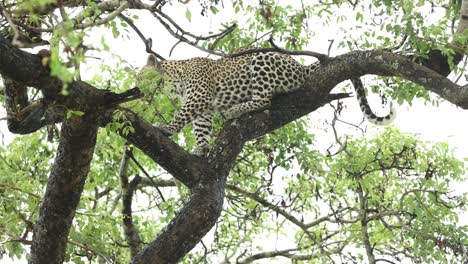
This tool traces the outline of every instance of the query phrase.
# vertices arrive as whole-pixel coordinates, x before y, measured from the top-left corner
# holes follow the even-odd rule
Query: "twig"
[[[1,184],[0,182],[0,188],[5,188],[18,191],[24,193],[28,194],[29,195],[39,199],[41,198],[40,196],[33,193],[28,192],[21,189],[17,187],[6,184]]]
[[[218,38],[210,45],[209,49],[214,50],[214,49],[219,42],[220,41],[226,36],[232,32],[237,26],[238,25],[234,24],[232,25],[224,30],[224,31],[220,33]],[[216,35],[212,35],[212,37],[216,37]]]
[[[155,52],[151,50],[151,46],[152,42],[151,38],[149,38],[147,39],[139,29],[135,25],[132,20],[128,18],[124,15],[123,14],[119,14],[118,17],[127,23],[137,34],[144,43],[145,44],[146,52],[152,54],[161,60],[165,60],[165,58]]]
[[[23,44],[18,40],[20,36],[20,33],[13,21],[11,17],[5,8],[2,1],[2,3],[0,5],[0,12],[6,19],[10,27],[13,31],[14,34],[11,43],[14,45],[22,47]]]
[[[281,215],[288,220],[302,229],[311,239],[315,241],[315,235],[309,232],[308,227],[301,221],[295,217],[284,210],[264,199],[253,193],[248,192],[236,186],[227,184],[226,188],[227,188],[235,192],[243,195],[255,201],[265,207],[272,210]]]
[[[225,29],[224,31],[210,35],[206,36],[198,36],[182,29],[173,19],[160,10],[157,10],[153,12],[152,11],[153,15],[156,13],[161,16],[165,19],[171,24],[179,31],[182,32],[182,35],[186,35],[195,39],[196,39],[196,43],[197,42],[201,40],[208,40],[214,38],[222,37],[228,34],[234,30],[237,26],[238,25],[234,24]]]
[[[67,242],[72,245],[79,247],[87,252],[88,252],[92,254],[101,257],[107,263],[113,263],[113,261],[107,257],[99,253],[95,250],[87,245],[78,243],[71,240],[68,240]]]
[[[205,264],[209,263],[207,261],[208,249],[204,243],[202,239],[200,242],[202,245],[204,249],[204,255],[203,260],[204,258],[204,264]]]
[[[117,9],[112,12],[106,17],[96,22],[91,22],[82,24],[78,24],[74,25],[74,29],[84,29],[90,27],[102,25],[107,23],[112,20],[120,14],[129,7],[129,3],[126,1],[124,1]]]
[[[247,47],[248,47],[252,45],[261,39],[268,35],[272,34],[273,32],[273,30],[271,30],[267,32],[258,37],[246,45],[244,46]],[[271,39],[271,36],[270,37]]]
[[[128,155],[137,166],[147,177],[153,184],[153,185],[157,190],[163,202],[167,202],[166,201],[161,191],[156,184],[152,179],[148,173],[136,159],[131,151],[128,154]]]
[[[169,17],[161,11],[151,12],[151,13],[166,29],[172,36],[180,41],[188,44],[198,49],[213,55],[230,58],[249,54],[267,52],[277,52],[290,55],[300,55],[311,56],[319,59],[322,63],[327,61],[331,59],[327,55],[311,51],[296,51],[288,50],[278,47],[273,41],[271,37],[269,41],[273,48],[262,48],[245,50],[235,53],[227,54],[202,47],[197,44],[201,40],[206,40],[214,37],[227,35],[229,33],[235,28],[234,25],[228,28],[223,32],[205,37],[201,36],[197,36],[191,33],[184,30],[178,25]],[[186,35],[195,39],[193,42],[185,37]],[[170,25],[162,19],[164,18],[172,25]],[[177,31],[173,30],[171,26],[174,26]]]
[[[202,46],[197,45],[198,41],[191,41],[185,37],[184,38],[185,33],[187,33],[187,35],[192,35],[188,33],[182,30],[183,34],[179,34],[171,28],[171,26],[167,23],[160,17],[155,12],[151,12],[151,13],[166,29],[173,37],[194,47],[205,52],[215,55],[219,56],[224,57],[225,53],[217,52],[206,48],[200,47]]]
[[[304,55],[311,56],[316,58],[322,63],[329,61],[331,59],[327,55],[316,52],[310,51],[294,51],[281,48],[277,46],[274,42],[272,38],[271,39],[270,37],[269,42],[276,50],[272,50],[274,51],[286,54],[293,55]]]
[[[67,20],[68,20],[68,16],[64,8],[64,1],[62,0],[57,0],[57,5],[61,16],[64,21]]]
[[[334,43],[334,39],[330,39],[329,42],[330,42],[329,45],[327,52],[327,55],[330,56],[331,50],[332,47]]]
[[[177,45],[183,42],[180,40],[174,44],[169,53],[169,56],[172,56],[172,53],[176,46],[179,46]]]
[[[158,0],[151,6],[151,10],[155,10],[160,9],[166,4],[166,0]]]

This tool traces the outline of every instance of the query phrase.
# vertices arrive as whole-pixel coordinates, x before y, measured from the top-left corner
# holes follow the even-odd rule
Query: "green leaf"
[[[73,111],[73,114],[79,116],[83,116],[84,114],[84,112],[80,111]]]
[[[190,8],[187,8],[185,14],[185,16],[190,23],[191,21],[192,15],[189,9]]]
[[[356,15],[356,21],[358,21],[362,22],[364,18],[364,16],[359,12],[357,12]]]
[[[217,14],[219,11],[215,6],[211,6],[210,9],[213,14]]]
[[[79,116],[83,116],[84,114],[84,112],[75,110],[68,110],[66,113],[66,118],[69,119],[74,115]]]

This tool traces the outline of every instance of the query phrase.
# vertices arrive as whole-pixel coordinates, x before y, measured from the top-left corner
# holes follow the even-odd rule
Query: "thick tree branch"
[[[121,111],[125,111],[125,120],[130,121],[135,132],[125,134],[120,131],[122,136],[130,143],[136,146],[172,175],[188,187],[193,188],[200,180],[203,175],[210,171],[209,167],[205,160],[196,156],[190,154],[168,138],[158,129],[148,123],[133,112],[122,109]],[[113,120],[113,114],[114,110],[109,110],[106,114],[102,116],[99,122],[102,127]]]
[[[157,236],[156,239],[143,249],[137,256],[132,259],[132,263],[139,263],[143,264],[152,263],[176,263],[192,249],[215,224],[223,208],[224,192],[223,180],[225,181],[227,175],[205,175],[199,184],[191,189],[192,193],[189,200],[182,210],[178,213],[162,233]],[[224,178],[220,180],[216,178],[220,176]]]
[[[43,66],[41,62],[41,57],[21,50],[13,46],[0,37],[0,74],[5,77],[15,81],[24,86],[29,86],[41,90],[44,94],[46,99],[53,100],[55,104],[61,105],[68,109],[94,112],[107,109],[115,106],[121,103],[136,99],[142,96],[138,89],[131,89],[122,94],[118,94],[105,90],[99,90],[83,81],[74,81],[69,84],[69,95],[66,96],[61,94],[63,86],[62,82],[57,78],[51,77],[48,68]]]
[[[70,228],[77,208],[87,175],[89,171],[95,145],[97,132],[97,126],[95,120],[86,118],[73,117],[69,120],[66,120],[62,126],[62,130],[56,158],[52,167],[45,195],[40,209],[39,216],[34,228],[33,243],[31,250],[31,254],[30,263],[36,264],[45,263],[63,263]]]
[[[205,165],[203,159],[190,155],[171,141],[161,144],[166,137],[156,129],[151,126],[132,113],[127,113],[126,117],[133,125],[136,133],[122,135],[131,143],[139,147],[148,155],[164,167],[172,162],[178,165],[166,169],[178,179],[188,186],[192,192],[190,200],[171,222],[166,230],[162,233],[131,261],[134,263],[172,263],[177,261],[195,246],[214,224],[222,209],[225,182],[238,154],[241,150],[244,142],[256,136],[258,132],[253,133],[251,129],[244,133],[239,132],[249,126],[248,121],[240,121],[241,125],[232,124],[226,127],[218,138],[214,153]],[[266,133],[295,119],[299,115],[304,114],[307,108],[309,112],[336,98],[335,96],[328,96],[325,98],[317,99],[314,104],[310,102],[299,111],[286,111],[287,107],[281,110],[288,113],[279,121],[272,121],[264,122],[262,132]],[[256,118],[260,120],[265,119],[265,114],[257,113],[248,119]],[[173,160],[167,159],[167,153],[171,157],[181,157]],[[280,101],[273,104],[279,108]],[[341,94],[337,97],[348,96]]]
[[[36,131],[45,126],[57,123],[62,122],[65,117],[68,110],[66,106],[57,103],[47,102],[53,100],[48,100],[42,99],[28,103],[26,95],[26,90],[23,84],[7,79],[4,80],[7,108],[7,114],[8,128],[12,133],[21,134],[28,134]],[[131,90],[115,96],[116,100],[120,100],[122,102],[129,100],[133,100],[134,96],[139,96],[139,90]]]
[[[36,131],[45,126],[55,124],[63,121],[66,113],[66,109],[62,106],[53,105],[49,106],[44,100],[39,100],[30,103],[27,107],[23,109],[19,112],[8,116],[8,128],[10,132],[18,134],[29,134]]]
[[[24,108],[28,105],[27,87],[17,82],[7,78],[4,79],[5,93],[5,105],[7,112],[8,116],[16,114],[20,110]]]
[[[11,45],[0,38],[0,73],[6,77],[14,80],[18,82],[23,86],[28,85],[42,90],[48,100],[53,100],[67,109],[80,110],[85,112],[94,112],[111,108],[120,103],[135,99],[142,96],[137,88],[128,91],[122,94],[117,94],[107,91],[98,89],[84,82],[76,81],[69,84],[70,90],[70,94],[66,96],[61,95],[62,84],[58,79],[51,77],[47,69],[41,65],[40,57],[23,51]],[[186,153],[185,151],[169,140],[150,125],[134,114],[128,113],[128,117],[133,124],[137,132],[131,135],[127,135],[130,141],[148,154],[154,159],[156,156],[160,156],[156,161],[174,175],[180,175],[179,179],[188,186],[193,185],[201,171],[206,169],[198,169],[189,170],[185,168],[200,168],[200,160]],[[107,114],[104,119],[104,124],[112,121],[112,115]],[[39,104],[37,107],[39,112],[45,112],[43,105]],[[38,113],[35,120],[38,121],[42,116]],[[172,163],[175,160],[180,160],[180,162]],[[183,162],[189,162],[187,165]]]
[[[41,57],[21,50],[13,46],[0,36],[0,73],[5,77],[27,86],[37,87],[41,87],[47,84],[52,84],[53,82],[47,68],[42,66]]]
[[[321,92],[328,93],[332,87],[345,80],[362,76],[367,74],[371,74],[383,76],[397,76],[414,82],[437,94],[448,101],[464,109],[468,109],[468,85],[462,86],[455,84],[445,77],[430,69],[416,63],[402,56],[393,53],[380,50],[375,50],[371,51],[357,51],[338,56],[320,66],[309,78],[307,84],[313,86]]]
[[[158,130],[147,123],[135,114],[127,111],[124,118],[132,123],[135,133],[121,135],[143,151],[180,181],[190,188],[191,194],[189,201],[171,222],[165,230],[160,234],[137,255],[133,258],[132,263],[175,263],[193,248],[211,228],[217,220],[222,209],[224,194],[223,183],[227,177],[227,173],[215,175],[212,167],[207,164],[205,160],[190,154],[171,141]],[[100,121],[101,125],[112,121],[112,114],[110,110],[107,115]]]
[[[228,125],[217,139],[217,143],[210,155],[208,162],[209,166],[200,171],[200,182],[191,188],[192,194],[189,201],[171,222],[165,230],[138,255],[132,261],[132,263],[172,263],[176,262],[195,246],[201,239],[213,226],[220,214],[225,193],[224,194],[225,183],[231,169],[239,152],[241,151],[243,144],[253,136],[252,129],[245,133],[241,132],[249,124],[244,120],[241,125],[235,124]],[[268,122],[263,124],[263,132],[267,133],[270,129],[274,129],[280,122]],[[309,110],[317,108],[319,105],[327,103],[333,97],[328,97],[319,101],[318,105],[309,105]],[[264,115],[258,113],[254,115],[257,119],[264,119]],[[289,122],[293,120],[284,118],[282,122]],[[289,119],[298,114],[297,113],[288,115]],[[127,137],[130,142],[132,140]]]
[[[64,107],[53,105],[49,106],[44,100],[40,100],[29,103],[28,100],[26,87],[20,83],[7,78],[4,79],[8,129],[13,133],[22,134],[31,133],[43,127],[44,126],[61,122],[65,115],[65,111]]]

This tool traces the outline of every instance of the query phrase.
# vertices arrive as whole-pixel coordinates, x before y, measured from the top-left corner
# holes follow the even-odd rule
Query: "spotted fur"
[[[162,61],[160,65],[164,80],[171,83],[171,92],[178,95],[182,101],[182,106],[170,123],[159,127],[169,136],[175,134],[188,124],[192,122],[197,143],[195,154],[202,155],[206,154],[209,148],[209,142],[211,134],[213,113],[218,111],[227,119],[237,118],[246,113],[268,108],[274,95],[287,92],[304,87],[307,76],[319,66],[317,62],[308,66],[301,65],[290,56],[277,53],[257,53],[231,58],[224,58],[216,60],[205,58],[193,58],[188,60],[170,61]],[[381,123],[391,120],[393,113],[383,117],[376,116],[371,110],[367,101],[362,83],[358,78],[352,82],[357,92],[357,97],[363,112],[368,119],[374,123]],[[150,55],[147,64],[144,68],[157,68],[154,56]]]

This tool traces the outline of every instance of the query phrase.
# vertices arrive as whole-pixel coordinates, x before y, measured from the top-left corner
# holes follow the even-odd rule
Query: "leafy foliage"
[[[268,249],[261,244],[252,248],[253,241],[263,240],[267,237],[285,237],[294,241],[297,245],[293,252],[307,255],[317,263],[342,258],[351,260],[364,261],[365,252],[361,250],[365,242],[362,233],[364,223],[374,251],[385,258],[400,261],[410,255],[424,263],[443,263],[451,261],[444,252],[449,251],[461,257],[458,251],[466,245],[465,228],[458,226],[458,215],[454,208],[465,209],[467,196],[452,196],[450,183],[466,181],[464,163],[454,158],[451,150],[443,143],[427,145],[394,129],[389,129],[372,139],[364,139],[348,142],[348,149],[334,156],[325,156],[307,147],[292,147],[286,137],[295,134],[285,132],[281,138],[274,132],[275,144],[266,144],[288,150],[289,154],[281,159],[267,159],[268,155],[250,155],[241,158],[230,184],[242,189],[232,188],[222,226],[217,228],[216,237],[220,238],[213,246],[221,254],[236,256],[248,255]],[[299,137],[292,142],[307,146],[311,142]],[[291,174],[290,163],[302,167]],[[241,232],[240,236],[231,234],[233,229]],[[251,194],[246,200],[244,191]],[[289,126],[279,131],[287,130]]]

